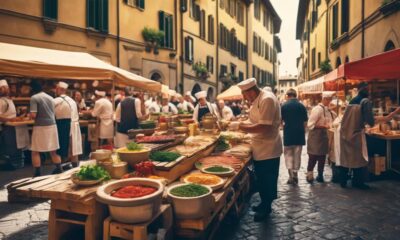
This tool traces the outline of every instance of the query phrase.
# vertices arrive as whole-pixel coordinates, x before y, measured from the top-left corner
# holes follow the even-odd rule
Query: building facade
[[[282,99],[283,95],[284,97],[286,93],[289,89],[295,89],[297,86],[297,76],[287,75],[289,76],[281,76],[279,79],[277,89],[278,87],[278,93],[277,95]]]
[[[212,98],[230,85],[252,76],[256,77],[261,85],[271,85],[276,84],[278,63],[277,54],[280,50],[280,41],[276,35],[279,31],[281,20],[268,0],[218,0],[210,1],[188,0],[167,0],[163,1],[135,0],[71,0],[67,1],[53,0],[2,0],[0,4],[0,42],[4,42],[60,50],[87,52],[107,62],[150,79],[158,81],[179,92],[207,90]]]
[[[400,47],[400,0],[394,0],[383,1],[379,0],[363,0],[359,1],[341,0],[300,0],[297,21],[296,38],[300,40],[301,54],[299,60],[297,61],[299,70],[299,81],[301,82],[315,79],[346,62],[354,61],[386,51]]]

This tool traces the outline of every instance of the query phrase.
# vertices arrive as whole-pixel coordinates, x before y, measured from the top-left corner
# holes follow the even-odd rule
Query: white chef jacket
[[[218,113],[217,106],[214,104],[212,104],[208,102],[206,102],[207,105],[209,109],[210,113],[211,114],[215,116],[219,119],[220,117]],[[194,109],[193,116],[193,120],[197,122],[199,110],[200,104],[199,102]]]
[[[280,104],[278,100],[274,94],[270,92],[261,91],[259,95],[252,104],[249,114],[249,119],[252,124],[272,125],[272,131],[251,134],[253,157],[254,160],[265,160],[277,158],[281,155],[283,151],[282,146],[282,142],[279,130],[279,128],[281,121],[281,115]]]
[[[16,116],[16,109],[14,104],[12,100],[8,98],[4,97],[1,97],[0,100],[0,115],[5,118],[15,118]],[[3,122],[0,122],[0,132],[1,130],[1,123]]]
[[[167,104],[169,105],[163,106],[161,107],[161,111],[164,113],[168,113],[172,112],[174,114],[178,114],[178,110],[174,104],[170,103]]]
[[[178,107],[178,109],[185,111],[190,111],[194,110],[194,107],[192,103],[185,101],[182,102],[184,103],[179,103],[177,107]]]
[[[231,108],[227,106],[223,106],[225,107],[222,110],[222,116],[221,116],[223,120],[227,120],[228,121],[232,120],[232,119],[234,116],[233,112]]]
[[[336,117],[336,113],[332,112],[326,107],[321,104],[319,104],[313,108],[310,114],[309,119],[307,125],[310,130],[314,129],[316,125],[317,126],[322,126],[331,125]]]
[[[149,113],[160,113],[161,109],[160,105],[155,101],[154,101],[149,105],[148,109]]]
[[[136,116],[138,119],[142,117],[141,108],[141,100],[137,98],[135,98],[135,106]],[[121,120],[121,104],[119,103],[116,110],[115,115],[115,121],[119,123]]]
[[[71,98],[69,97],[64,94],[54,99],[55,105],[55,115],[56,119],[71,119],[72,106],[75,105],[76,107],[76,102]],[[76,109],[77,109],[77,107],[73,108]]]
[[[100,120],[99,138],[102,139],[109,139],[113,138],[114,132],[113,134],[114,129],[113,122],[113,108],[112,104],[107,98],[103,97],[96,101],[92,112],[92,116],[94,117],[98,117]]]
[[[78,103],[77,102],[79,109],[77,110],[86,109],[86,104],[84,99],[80,99],[82,100]]]

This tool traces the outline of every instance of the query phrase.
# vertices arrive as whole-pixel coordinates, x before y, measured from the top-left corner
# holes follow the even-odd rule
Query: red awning
[[[373,56],[356,61],[344,64],[340,66],[336,69],[326,75],[325,81],[331,81],[339,79],[348,79],[368,81],[377,80],[395,80],[400,79],[400,49],[396,49],[388,52],[386,52]]]

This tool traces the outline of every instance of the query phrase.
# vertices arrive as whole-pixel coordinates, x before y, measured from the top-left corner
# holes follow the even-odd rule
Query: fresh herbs
[[[132,151],[139,151],[143,149],[143,145],[139,144],[135,142],[129,142],[131,143],[127,143],[126,146],[127,150]]]
[[[230,170],[231,169],[221,166],[213,166],[211,167],[205,168],[204,170],[208,172],[220,173],[229,172]]]
[[[145,129],[154,129],[156,127],[156,123],[153,121],[149,121],[151,120],[147,121],[140,122],[140,128]]]
[[[103,168],[97,165],[89,165],[87,166],[82,166],[80,170],[76,175],[79,179],[80,180],[86,181],[89,180],[98,180],[100,179],[105,180],[105,181],[110,179],[111,178],[108,172]]]
[[[203,186],[196,184],[186,184],[188,185],[184,185],[177,187],[174,188],[169,192],[173,195],[179,197],[196,197],[209,193],[209,189]]]
[[[178,153],[174,152],[160,151],[155,151],[157,152],[153,152],[150,154],[150,158],[152,161],[165,162],[169,162],[174,161],[180,157],[182,156]]]
[[[227,141],[226,137],[222,136],[220,136],[217,141],[217,144],[215,150],[218,151],[225,151],[229,149],[230,147],[230,146],[227,142]]]

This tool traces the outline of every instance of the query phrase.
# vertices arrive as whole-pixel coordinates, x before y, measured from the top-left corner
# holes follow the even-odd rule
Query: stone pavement
[[[223,223],[215,238],[219,240],[242,239],[252,240],[261,239],[355,239],[400,239],[400,185],[398,181],[388,180],[368,183],[373,188],[368,191],[364,191],[352,189],[341,189],[338,185],[330,183],[330,168],[326,165],[325,172],[326,183],[322,184],[318,183],[311,185],[305,181],[305,169],[308,157],[303,152],[302,168],[299,176],[300,180],[299,186],[290,186],[286,184],[287,174],[283,158],[281,162],[281,169],[279,181],[279,197],[273,205],[273,212],[267,221],[260,223],[253,223],[253,213],[248,207],[238,222],[228,217]],[[30,175],[32,170],[27,168],[13,172],[0,172],[0,222],[0,239],[17,240],[30,240],[47,239],[47,225],[49,202],[22,204],[7,204],[7,193],[3,185],[7,183]],[[255,194],[248,205],[259,203],[258,194]]]

